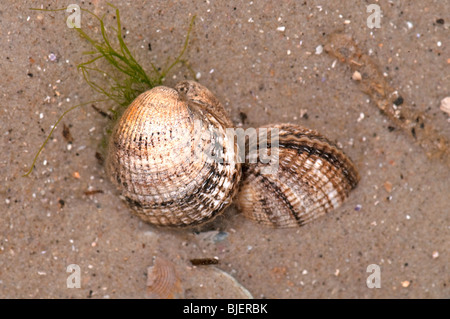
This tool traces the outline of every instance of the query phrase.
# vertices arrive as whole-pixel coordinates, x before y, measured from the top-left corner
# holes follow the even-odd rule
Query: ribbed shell
[[[231,122],[222,106],[209,90],[197,83],[186,81],[178,84],[175,89],[160,86],[152,89],[138,96],[123,114],[112,133],[108,151],[107,170],[109,174],[128,204],[139,217],[152,224],[164,226],[184,226],[197,225],[208,221],[220,213],[230,204],[240,178],[240,165],[236,160],[236,147],[233,140],[227,139],[225,128],[231,127]],[[214,145],[223,145],[223,152],[218,149]]]
[[[153,266],[147,268],[147,286],[146,297],[150,299],[171,299],[178,298],[182,296],[182,292],[181,281],[175,268],[174,264],[166,259],[161,257],[154,257],[153,262]]]
[[[245,216],[260,223],[277,227],[293,227],[300,226],[340,206],[349,193],[357,184],[359,180],[359,175],[354,165],[348,157],[332,143],[316,131],[289,124],[266,126],[279,129],[279,166],[274,174],[263,174],[262,170],[270,164],[264,164],[259,160],[253,164],[249,163],[243,166],[243,181],[238,197],[238,205]],[[268,144],[268,149],[273,152],[270,148],[270,138]]]

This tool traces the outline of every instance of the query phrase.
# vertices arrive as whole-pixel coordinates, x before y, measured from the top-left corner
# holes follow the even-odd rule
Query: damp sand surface
[[[132,214],[118,196],[95,155],[103,138],[107,120],[89,106],[69,113],[63,122],[70,131],[72,142],[68,143],[61,124],[37,161],[35,171],[27,178],[20,177],[29,167],[36,152],[60,114],[71,106],[98,98],[77,70],[76,65],[83,61],[83,52],[92,49],[65,25],[68,14],[63,11],[48,13],[28,10],[37,5],[34,1],[0,4],[1,44],[0,66],[2,95],[0,113],[0,298],[144,298],[148,295],[147,274],[156,256],[168,260],[179,275],[175,296],[189,298],[223,298],[251,296],[258,298],[449,298],[450,171],[443,161],[429,158],[421,146],[386,117],[352,79],[352,70],[323,51],[329,34],[340,31],[352,36],[358,45],[380,68],[390,86],[401,92],[404,104],[427,116],[429,125],[442,136],[450,138],[448,115],[439,109],[440,101],[450,94],[450,64],[448,2],[428,1],[398,2],[378,1],[382,14],[380,28],[368,29],[366,3],[309,1],[286,1],[274,4],[256,1],[214,2],[162,1],[119,3],[125,39],[141,65],[150,69],[150,61],[163,65],[168,56],[176,57],[183,42],[191,16],[197,15],[186,58],[202,83],[213,91],[225,106],[236,126],[247,128],[276,123],[289,122],[317,130],[341,146],[359,168],[361,182],[341,207],[328,215],[298,229],[270,229],[243,218],[233,205],[212,223],[199,229],[165,230],[145,224]],[[77,264],[80,270],[80,288],[67,288],[67,266]],[[368,265],[378,265],[381,273],[380,288],[367,288]],[[191,73],[182,67],[174,70],[164,83],[170,87],[185,78],[192,79]],[[111,10],[102,0],[80,5],[100,15]],[[95,21],[82,14],[81,26],[99,34]],[[217,264],[192,266],[191,259],[219,260]],[[61,7],[71,3],[63,1],[56,4]]]

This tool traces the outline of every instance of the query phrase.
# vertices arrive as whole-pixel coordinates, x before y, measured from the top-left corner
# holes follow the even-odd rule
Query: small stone
[[[440,109],[444,112],[445,112],[450,115],[450,97],[445,97],[442,101],[441,99]]]
[[[323,51],[323,47],[324,46],[321,45],[317,46],[315,50],[315,54],[320,55]]]
[[[405,280],[407,281],[402,281],[401,284],[403,288],[405,288],[409,287],[410,283],[410,281]]]
[[[76,172],[73,172],[72,176],[77,179],[80,179],[80,175],[79,172],[75,171]]]
[[[359,118],[358,116],[357,122],[361,122],[365,117],[365,114],[364,113],[360,113]]]
[[[361,72],[355,71],[352,76],[352,78],[353,80],[358,81],[362,80],[362,77],[360,73]]]
[[[49,60],[52,62],[53,62],[57,60],[57,56],[53,53],[50,53],[48,56]]]
[[[393,101],[394,105],[398,106],[402,105],[404,101],[403,97],[400,96]]]
[[[439,257],[439,252],[437,251],[433,251],[432,256],[433,259],[435,259]]]
[[[307,114],[308,110],[306,109],[300,109],[300,118],[303,118],[307,119]]]
[[[281,27],[277,27],[277,31],[284,32],[285,30],[285,26],[279,26]]]
[[[387,181],[384,183],[384,187],[386,191],[390,193],[392,190],[393,186],[391,182]]]

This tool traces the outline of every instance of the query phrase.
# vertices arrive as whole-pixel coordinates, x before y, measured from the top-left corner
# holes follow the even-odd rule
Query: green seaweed
[[[105,15],[101,17],[86,9],[81,8],[82,11],[86,12],[96,19],[100,23],[101,40],[97,40],[86,33],[83,29],[73,26],[81,38],[91,44],[93,50],[84,54],[90,57],[88,61],[78,64],[77,68],[82,74],[84,79],[91,88],[105,97],[104,99],[83,103],[76,105],[70,108],[63,113],[54,124],[52,129],[36,154],[29,171],[22,176],[29,176],[33,169],[38,157],[51,137],[56,127],[69,112],[85,105],[97,102],[113,101],[114,105],[110,108],[113,123],[139,94],[156,86],[163,84],[165,78],[174,67],[180,64],[185,65],[192,74],[193,72],[187,63],[182,58],[185,53],[188,46],[190,34],[195,20],[195,15],[191,19],[186,37],[182,48],[178,55],[170,63],[166,63],[166,67],[160,68],[156,67],[154,63],[150,62],[151,70],[147,71],[136,61],[123,39],[119,9],[109,3],[107,4],[116,10],[115,12],[117,24],[116,28],[111,27],[115,36],[111,37],[105,25],[104,19]],[[105,76],[109,79],[109,83],[105,84],[99,83],[93,80],[94,74]],[[66,8],[56,9],[41,9],[31,8],[32,10],[45,11],[59,11],[66,10]],[[98,65],[105,60],[110,70],[102,70]],[[118,43],[116,45],[112,44],[114,40]]]

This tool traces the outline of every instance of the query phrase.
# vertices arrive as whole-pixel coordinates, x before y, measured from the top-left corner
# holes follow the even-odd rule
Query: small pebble
[[[323,47],[324,46],[321,45],[317,46],[315,50],[315,54],[320,55],[323,51]]]
[[[50,61],[54,62],[54,60],[55,62],[57,58],[55,54],[54,53],[50,53],[48,57]]]
[[[445,97],[445,98],[441,100],[440,109],[444,112],[445,112],[450,115],[450,97]]]
[[[352,76],[352,78],[353,80],[358,81],[362,80],[362,77],[360,73],[361,72],[355,71]]]
[[[80,176],[79,172],[75,171],[76,172],[73,172],[72,176],[77,179],[81,178],[80,177]]]
[[[355,207],[355,211],[360,211],[362,207],[362,205],[361,204],[357,204]]]
[[[357,122],[361,122],[365,117],[364,113],[360,113],[359,118],[358,117]]]
[[[410,283],[410,281],[406,281],[408,280],[401,282],[402,287],[406,288],[409,287]]]
[[[285,27],[283,26],[279,26],[281,27],[277,27],[277,31],[284,32],[285,31]]]
[[[388,181],[386,181],[383,186],[384,186],[385,190],[390,193],[392,191],[392,187],[393,187],[392,183]]]
[[[433,251],[432,256],[433,259],[435,259],[439,257],[439,252],[437,251]]]

